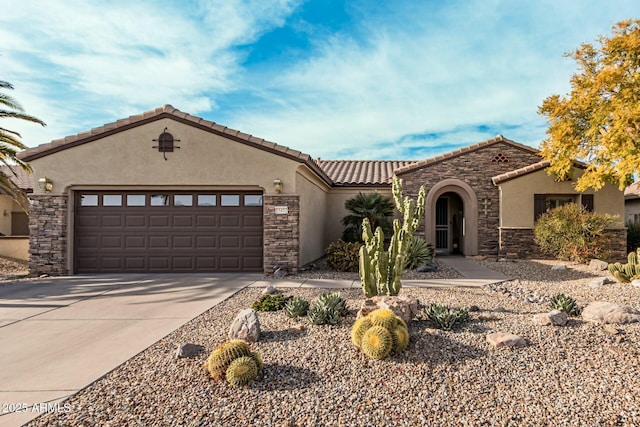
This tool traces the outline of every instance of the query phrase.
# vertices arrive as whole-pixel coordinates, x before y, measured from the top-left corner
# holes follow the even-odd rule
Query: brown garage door
[[[206,191],[192,192],[158,191],[152,192],[82,191],[75,194],[75,271],[79,273],[164,272],[262,272],[263,238],[262,205],[262,194],[253,192],[226,192]]]

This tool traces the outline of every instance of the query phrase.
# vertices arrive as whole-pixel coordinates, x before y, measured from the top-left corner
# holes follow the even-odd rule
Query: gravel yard
[[[448,426],[452,425],[489,426],[640,425],[640,324],[619,325],[620,334],[612,335],[602,327],[573,317],[565,327],[539,326],[531,322],[532,314],[550,311],[546,303],[530,303],[526,298],[535,292],[539,300],[559,292],[567,293],[583,303],[598,299],[640,307],[640,288],[615,283],[591,289],[589,282],[596,276],[582,266],[570,266],[566,271],[551,271],[551,261],[485,262],[481,263],[517,279],[499,287],[433,289],[403,288],[401,295],[417,298],[423,304],[436,302],[458,307],[476,305],[481,311],[471,313],[472,321],[461,328],[446,332],[434,329],[427,322],[414,320],[410,325],[411,344],[406,352],[380,361],[367,360],[350,342],[350,329],[362,299],[361,290],[342,290],[351,314],[338,326],[314,326],[303,320],[306,329],[300,333],[290,329],[295,323],[282,312],[260,313],[262,339],[251,347],[260,353],[265,363],[264,376],[243,389],[212,381],[201,365],[215,346],[226,339],[227,330],[235,314],[260,297],[261,289],[247,288],[171,334],[68,400],[70,411],[48,414],[33,421],[30,426],[120,426],[124,425],[221,426]],[[490,332],[510,332],[526,338],[527,346],[514,349],[493,349],[485,340]],[[176,347],[185,341],[205,345],[207,352],[193,359],[176,359]],[[312,299],[324,291],[316,289],[287,289],[284,293]],[[480,315],[495,315],[496,320],[478,320]]]

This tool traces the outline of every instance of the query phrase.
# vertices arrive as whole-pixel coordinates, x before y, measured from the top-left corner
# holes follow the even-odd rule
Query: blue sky
[[[538,0],[534,1],[504,0],[396,1],[372,0],[184,0],[168,1],[4,0],[0,19],[0,79],[15,84],[12,93],[29,112],[49,124],[44,128],[15,120],[1,125],[19,131],[30,147],[168,104],[194,115],[327,159],[422,159],[499,135],[536,148],[545,137],[546,123],[536,110],[548,95],[568,93],[575,62],[562,54],[610,33],[614,22],[640,17],[640,3],[636,0]]]

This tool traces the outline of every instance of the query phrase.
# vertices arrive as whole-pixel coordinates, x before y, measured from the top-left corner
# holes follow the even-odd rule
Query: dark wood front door
[[[263,268],[263,219],[262,194],[254,192],[189,191],[179,191],[88,191],[76,192],[75,198],[74,239],[75,273],[93,273],[150,272],[154,273],[177,272],[260,272]]]

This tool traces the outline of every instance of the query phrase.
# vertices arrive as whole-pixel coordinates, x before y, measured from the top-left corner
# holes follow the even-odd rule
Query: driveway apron
[[[62,400],[83,388],[189,321],[240,290],[261,279],[260,274],[186,274],[163,274],[159,275],[112,275],[63,277],[0,286],[0,426],[20,426],[44,412],[65,410]]]

